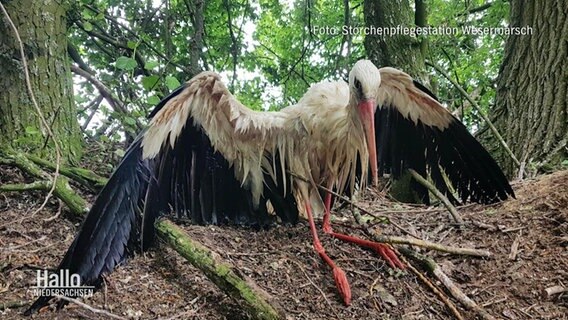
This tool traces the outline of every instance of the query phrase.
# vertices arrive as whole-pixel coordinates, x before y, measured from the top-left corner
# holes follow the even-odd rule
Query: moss
[[[280,319],[281,315],[273,306],[269,304],[263,296],[264,293],[254,289],[243,279],[238,276],[234,271],[232,266],[225,262],[215,253],[193,240],[180,228],[168,220],[161,220],[156,223],[156,228],[158,235],[183,257],[200,270],[214,283],[227,294],[234,299],[250,314],[253,319]]]
[[[35,163],[31,161],[22,153],[14,151],[11,149],[5,148],[0,150],[0,156],[4,161],[1,163],[8,163],[17,167],[29,175],[39,180],[30,184],[8,185],[1,186],[0,191],[14,191],[37,190],[50,191],[53,185],[52,177],[49,176],[38,167]],[[54,195],[63,201],[69,208],[72,213],[79,216],[83,215],[88,211],[88,207],[86,201],[72,189],[70,188],[68,179],[63,176],[58,176],[54,190]]]

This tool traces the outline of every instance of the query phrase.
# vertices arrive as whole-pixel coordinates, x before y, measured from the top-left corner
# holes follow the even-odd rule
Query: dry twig
[[[113,314],[105,310],[99,309],[88,305],[76,299],[71,298],[64,296],[56,295],[55,297],[75,304],[81,307],[94,313],[99,314],[115,319],[122,319],[120,320],[126,319],[126,318]]]
[[[401,259],[416,276],[433,291],[448,308],[456,318],[460,320],[465,320],[461,314],[456,307],[442,291],[438,288],[424,275],[411,265],[404,256],[400,256]]]
[[[459,288],[442,270],[432,258],[419,254],[412,250],[405,248],[398,249],[405,255],[419,262],[441,282],[452,295],[455,298],[463,305],[469,309],[477,313],[482,319],[489,320],[496,319],[488,313],[488,312],[478,305],[466,295]]]
[[[454,219],[459,225],[463,225],[464,222],[457,210],[451,203],[447,197],[443,194],[432,184],[413,169],[408,169],[409,172],[416,181],[425,187],[430,191],[438,198],[439,198],[446,207],[451,214]]]
[[[563,293],[568,292],[568,288],[565,287],[560,285],[555,285],[557,286],[550,287],[545,289],[545,292],[548,298],[554,295]]]
[[[429,241],[415,238],[409,238],[394,236],[381,235],[376,232],[372,232],[373,240],[383,243],[398,244],[404,244],[417,246],[422,247],[429,249],[453,254],[474,256],[481,257],[491,257],[492,253],[486,250],[477,249],[469,248],[461,248],[457,247],[447,246]]]
[[[515,260],[518,254],[518,249],[519,249],[521,233],[519,233],[516,237],[511,246],[511,248],[509,256],[509,260]]]
[[[366,228],[367,233],[371,235],[374,241],[383,243],[396,244],[402,244],[413,245],[429,249],[453,254],[466,255],[481,257],[491,257],[492,253],[486,250],[475,249],[471,248],[463,248],[447,246],[441,244],[428,241],[419,238],[415,236],[412,238],[382,235],[375,231]],[[357,222],[362,226],[366,226],[366,222],[361,218],[360,213],[353,209],[353,214]]]
[[[295,261],[296,260],[287,259],[287,260],[292,262],[297,265],[297,267],[301,270],[312,286],[316,288],[324,299],[330,308],[335,314],[337,317],[338,315],[327,297],[321,288],[315,284],[305,271],[304,269],[299,262]]]

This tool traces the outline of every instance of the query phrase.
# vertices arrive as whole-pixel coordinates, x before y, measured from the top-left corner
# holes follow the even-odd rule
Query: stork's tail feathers
[[[103,274],[109,273],[135,250],[140,248],[141,216],[139,211],[144,200],[151,173],[149,161],[142,159],[141,141],[140,136],[130,147],[115,172],[100,193],[84,221],[79,232],[64,257],[57,270],[68,270],[70,274],[79,274],[82,286],[100,286]],[[36,300],[24,314],[29,315],[46,306],[53,297],[47,296]],[[58,307],[62,307],[65,303],[60,303]]]

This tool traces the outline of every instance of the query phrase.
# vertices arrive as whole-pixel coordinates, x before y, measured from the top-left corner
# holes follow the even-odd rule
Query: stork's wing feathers
[[[144,157],[156,159],[158,164],[155,173],[157,190],[162,196],[158,199],[152,199],[164,205],[171,205],[178,215],[188,214],[196,223],[220,223],[233,222],[241,224],[265,224],[268,218],[266,210],[266,200],[279,203],[283,201],[277,197],[285,197],[284,188],[289,179],[284,179],[282,173],[278,175],[272,174],[277,168],[263,168],[260,163],[269,164],[275,162],[265,159],[278,156],[277,148],[274,148],[274,137],[281,132],[282,120],[278,113],[256,112],[240,104],[229,92],[216,73],[204,72],[188,82],[158,105],[142,143]],[[285,222],[295,221],[297,214],[296,209],[278,207],[274,209]]]
[[[142,160],[141,135],[132,144],[114,173],[100,193],[82,224],[79,232],[59,265],[57,270],[68,270],[70,274],[79,274],[82,285],[100,285],[101,275],[109,273],[131,253],[135,248],[139,248],[138,243],[140,231],[140,213],[147,188],[147,182],[151,174],[151,161]],[[51,296],[42,296],[25,312],[26,316],[33,313],[49,303]],[[62,301],[59,305],[60,308],[66,302]]]
[[[151,114],[153,117],[148,129],[135,140],[107,184],[100,193],[83,223],[79,232],[58,268],[79,274],[83,285],[99,285],[103,274],[109,273],[135,250],[145,249],[152,243],[156,218],[162,214],[174,211],[180,216],[187,216],[199,224],[213,224],[230,223],[255,226],[265,226],[273,220],[268,211],[268,200],[276,214],[285,222],[295,222],[299,218],[294,196],[290,192],[290,179],[286,178],[285,166],[274,164],[282,163],[279,148],[275,148],[270,138],[279,133],[279,114],[268,115],[248,109],[240,104],[228,91],[217,74],[205,72],[192,79],[161,102]],[[52,297],[40,297],[25,313],[33,313],[49,303]]]
[[[437,98],[425,87],[412,79],[409,75],[393,68],[381,68],[381,85],[377,99],[378,107],[375,114],[376,136],[379,167],[380,173],[391,173],[396,178],[400,176],[404,169],[411,168],[424,176],[430,175],[437,188],[448,196],[452,201],[457,202],[452,193],[453,189],[457,192],[462,201],[471,201],[485,203],[492,203],[514,195],[513,191],[500,168],[486,150],[469,132],[466,127],[438,102]],[[413,181],[414,188],[425,203],[429,202],[428,191]]]

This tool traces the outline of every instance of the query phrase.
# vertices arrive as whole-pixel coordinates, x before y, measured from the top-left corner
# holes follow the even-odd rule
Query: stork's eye
[[[354,82],[355,88],[359,91],[361,91],[361,82],[357,79],[356,78]]]

